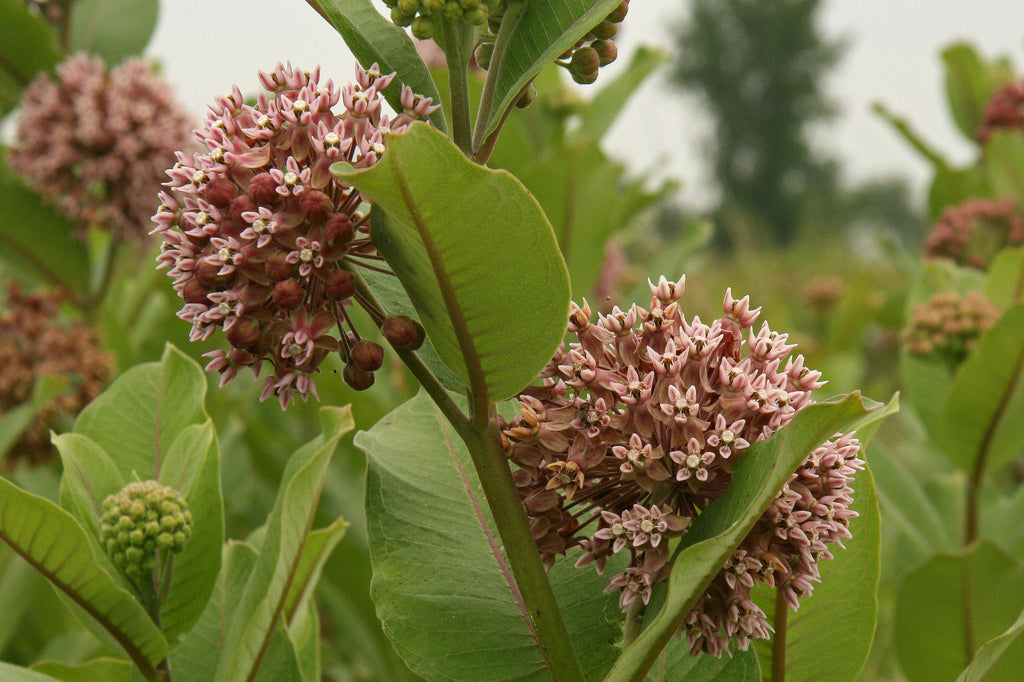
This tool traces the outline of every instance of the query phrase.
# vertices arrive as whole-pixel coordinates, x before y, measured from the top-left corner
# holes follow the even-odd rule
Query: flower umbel
[[[152,480],[129,483],[117,493],[109,496],[103,500],[100,528],[100,542],[113,563],[133,582],[140,583],[143,577],[157,570],[159,556],[179,553],[192,533],[192,516],[183,497],[176,490]]]
[[[926,241],[926,258],[948,258],[961,265],[982,269],[986,268],[997,253],[1004,247],[1024,245],[1024,216],[1019,211],[1013,199],[978,199],[968,200],[957,206],[945,210],[929,234]]]
[[[804,367],[803,355],[792,356],[788,336],[771,330],[766,323],[754,329],[760,310],[726,292],[722,317],[706,324],[697,317],[686,320],[678,304],[685,282],[662,279],[652,286],[651,308],[614,309],[593,323],[588,305],[570,307],[569,329],[579,341],[561,347],[541,375],[544,385],[528,387],[520,397],[522,413],[504,426],[516,483],[545,565],[575,546],[584,550],[577,566],[593,563],[601,573],[612,554],[628,553],[629,567],[611,579],[607,591],[618,591],[623,611],[638,599],[648,602],[653,584],[668,577],[670,539],[684,536],[694,519],[729,487],[734,464],[754,442],[768,438],[811,402],[810,393],[822,384],[819,373]],[[750,590],[757,582],[775,586],[794,609],[818,579],[818,560],[830,558],[829,545],[849,536],[852,475],[863,467],[856,438],[838,433],[815,450],[789,480],[689,614],[683,628],[692,649],[720,656],[733,643],[745,650],[752,638],[768,638],[770,628],[762,611],[751,601]]]
[[[390,120],[382,113],[383,93],[394,77],[382,75],[375,64],[369,70],[357,69],[356,82],[342,87],[320,79],[319,68],[307,73],[279,64],[271,73],[259,73],[265,91],[252,106],[246,104],[238,87],[212,105],[204,127],[194,132],[205,151],[191,155],[179,152],[154,220],[165,244],[157,262],[174,278],[174,287],[186,303],[177,315],[192,324],[191,340],[203,340],[221,328],[232,347],[207,353],[209,371],[219,371],[224,386],[244,367],[250,367],[257,377],[264,362],[270,362],[274,373],[263,381],[261,400],[276,394],[283,409],[297,395],[304,400],[316,392],[313,376],[328,353],[338,350],[347,364],[343,378],[356,389],[370,387],[380,346],[360,339],[345,308],[354,299],[381,325],[385,317],[356,294],[355,278],[344,262],[372,267],[381,260],[370,240],[368,215],[361,194],[329,173],[331,164],[342,160],[360,168],[372,166],[383,152],[386,132],[402,132],[412,121],[427,117],[436,107],[407,88],[401,94],[407,110]]]
[[[915,355],[944,362],[952,370],[966,359],[981,334],[998,320],[1001,314],[1000,308],[977,291],[973,290],[962,296],[954,292],[939,292],[931,296],[926,302],[914,307],[908,327],[903,331],[903,337],[909,351]]]
[[[92,224],[107,228],[118,238],[142,240],[147,232],[164,171],[175,151],[187,144],[191,123],[165,82],[156,76],[149,65],[139,59],[130,59],[108,71],[101,60],[78,53],[56,67],[56,82],[46,74],[39,75],[25,90],[21,100],[15,145],[10,152],[10,164],[31,186],[77,223],[81,234]]]

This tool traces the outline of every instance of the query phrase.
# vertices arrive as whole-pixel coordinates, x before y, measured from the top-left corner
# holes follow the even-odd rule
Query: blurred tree
[[[713,144],[714,174],[722,193],[717,213],[719,218],[740,214],[753,224],[764,228],[778,242],[787,243],[795,236],[800,217],[802,196],[809,192],[832,195],[836,184],[836,164],[815,154],[806,138],[808,124],[828,118],[834,111],[821,89],[822,79],[836,63],[843,48],[840,43],[823,39],[814,23],[821,0],[694,0],[690,21],[681,27],[677,40],[679,54],[671,77],[682,89],[702,94],[716,123]]]

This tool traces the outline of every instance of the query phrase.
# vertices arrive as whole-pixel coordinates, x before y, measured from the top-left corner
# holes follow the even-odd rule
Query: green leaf
[[[848,525],[853,538],[844,541],[845,549],[837,546],[829,547],[835,558],[819,562],[821,582],[815,586],[812,594],[801,599],[798,612],[789,611],[784,633],[777,627],[773,637],[784,636],[786,643],[784,654],[786,679],[791,682],[826,679],[832,681],[855,680],[867,659],[875,628],[878,609],[877,590],[880,572],[880,517],[872,474],[866,469],[856,475],[853,509],[859,513]],[[770,588],[759,588],[755,601],[765,613],[769,623],[775,623],[776,591]],[[773,650],[771,641],[756,640],[760,659],[765,669],[772,669]]]
[[[1002,634],[1016,619],[1024,603],[1024,565],[986,542],[980,542],[965,554],[937,556],[920,568],[907,575],[897,595],[895,615],[895,641],[901,670],[911,682],[953,679],[968,665],[981,644]],[[1019,680],[1019,662],[1024,659],[1024,640],[1017,640],[1010,651],[990,673],[986,680]]]
[[[315,10],[337,30],[359,63],[365,68],[376,62],[383,74],[396,73],[396,79],[384,93],[386,99],[397,112],[403,109],[400,101],[401,85],[407,85],[416,93],[433,99],[434,103],[440,105],[442,101],[428,69],[419,55],[413,42],[404,29],[397,26],[378,12],[369,0],[306,0]],[[443,109],[439,108],[430,117],[430,122],[441,131],[447,130]]]
[[[253,671],[254,677],[238,678],[236,679],[252,679],[256,682],[303,682],[302,671],[294,645],[284,628],[279,625],[270,636],[266,651],[262,656],[258,670]]]
[[[0,537],[64,594],[96,620],[124,649],[141,670],[155,675],[154,667],[167,655],[168,644],[158,629],[132,595],[117,585],[114,579],[99,566],[86,532],[70,514],[43,498],[25,492],[0,477]]]
[[[370,431],[356,434],[356,445],[367,453],[366,513],[374,575],[370,590],[386,633],[410,668],[427,679],[464,680],[546,679],[545,665],[520,602],[469,455],[462,442],[427,395],[422,392],[377,423]],[[574,555],[558,562],[548,574],[579,659],[589,679],[599,678],[610,666],[618,650],[611,644],[620,633],[620,615],[615,596],[602,594],[609,578],[598,576],[592,568],[576,569]]]
[[[688,682],[761,682],[762,676],[759,660],[753,648],[743,651],[733,652],[732,656],[727,656],[717,659],[709,655],[691,656],[684,637],[672,641],[663,651],[644,679],[645,682],[670,682],[684,680]]]
[[[951,462],[964,472],[973,473],[977,468],[991,470],[1013,459],[1024,446],[1024,304],[1008,309],[999,321],[983,333],[969,356],[959,367],[943,404],[942,416],[938,426],[938,442]]]
[[[1014,644],[1024,629],[1024,611],[1022,611],[1016,622],[1004,633],[986,642],[976,653],[970,664],[957,678],[957,682],[982,682],[987,679],[990,671],[1003,657],[1010,646]]]
[[[984,291],[985,296],[990,300],[1003,308],[1008,308],[1021,302],[1024,295],[1024,248],[1015,248],[1009,247],[1003,249],[997,254],[988,267],[988,277]]]
[[[31,395],[27,401],[16,407],[9,409],[0,416],[0,461],[5,456],[10,448],[18,439],[22,433],[36,417],[39,412],[64,391],[67,385],[67,380],[47,375],[37,376]]]
[[[62,504],[67,511],[71,512],[86,529],[92,538],[99,538],[99,520],[102,515],[102,503],[106,497],[119,491],[125,484],[125,479],[107,453],[87,437],[72,432],[52,437],[52,442],[60,454],[64,472],[61,482],[61,499],[68,498],[69,504]],[[93,547],[100,551],[98,541]]]
[[[218,666],[218,677],[251,679],[273,648],[273,639],[282,619],[291,584],[295,581],[325,475],[332,454],[341,436],[353,428],[350,408],[323,407],[320,411],[323,433],[292,454],[285,469],[275,505],[268,521],[265,534],[256,563],[231,617],[224,641],[225,654]]]
[[[329,526],[309,533],[297,565],[284,605],[285,620],[289,625],[311,599],[312,591],[318,582],[324,564],[345,533],[349,525],[344,519],[338,518]]]
[[[32,668],[35,672],[43,673],[63,682],[95,682],[99,680],[106,682],[128,682],[132,668],[131,664],[125,660],[110,658],[100,658],[77,665],[73,665],[51,661],[46,661],[34,664]]]
[[[988,182],[994,195],[998,197],[1013,197],[1019,202],[1024,201],[1024,137],[1018,131],[995,131],[985,145],[984,152],[984,159]]]
[[[75,226],[22,182],[8,166],[4,158],[0,158],[0,251],[5,267],[27,279],[66,287],[70,292],[84,292],[88,289],[89,275],[88,253],[84,243],[71,236]]]
[[[160,623],[166,638],[172,642],[189,631],[200,617],[213,590],[221,564],[221,550],[224,540],[224,525],[218,443],[212,422],[208,421],[203,424],[191,425],[182,430],[171,446],[161,469],[159,482],[174,488],[185,498],[193,518],[193,531],[182,551],[173,557],[173,571],[169,594],[160,602]]]
[[[947,97],[954,120],[961,133],[969,140],[973,142],[980,127],[985,107],[992,93],[985,65],[971,46],[963,43],[953,45],[942,52],[942,58],[945,65],[945,80]]]
[[[507,3],[506,14],[511,11],[507,8],[522,3],[522,11],[510,32],[506,48],[498,64],[491,66],[496,69],[493,102],[487,116],[485,137],[495,129],[506,111],[513,105],[523,87],[547,65],[553,62],[606,17],[619,4],[621,0],[561,0],[557,2],[524,2],[513,0]]]
[[[196,362],[168,343],[160,363],[147,363],[130,369],[118,377],[112,385],[81,412],[75,424],[74,432],[89,437],[109,454],[127,481],[134,472],[142,479],[159,478],[160,467],[179,432],[190,424],[206,422],[204,403],[207,384],[203,371]]]
[[[217,576],[213,592],[200,618],[181,644],[171,653],[170,660],[175,679],[179,682],[207,682],[215,679],[221,656],[225,651],[225,624],[229,622],[238,605],[238,600],[244,589],[257,559],[257,552],[248,544],[236,541],[229,541],[222,548],[221,570]]]
[[[563,337],[568,313],[568,276],[550,226],[536,201],[512,175],[472,164],[443,134],[419,122],[402,135],[388,135],[387,151],[376,165],[361,171],[336,163],[331,170],[385,210],[387,218],[372,238],[406,289],[440,358],[471,386],[476,397],[494,402],[519,393],[549,360]]]
[[[928,191],[928,217],[933,221],[938,220],[943,212],[948,208],[958,205],[971,198],[988,196],[992,193],[989,187],[988,177],[983,168],[975,164],[964,168],[951,168],[947,166],[936,166],[934,177]]]
[[[148,43],[157,23],[159,8],[158,0],[76,0],[71,7],[68,41],[69,53],[84,52],[101,57],[108,65],[114,65],[130,57],[141,54]]]
[[[316,682],[323,679],[321,656],[320,623],[318,605],[312,598],[305,601],[289,623],[287,628],[288,636],[294,647],[295,652],[301,671],[302,679],[308,682]],[[342,634],[334,631],[334,641],[347,641]]]
[[[632,679],[649,670],[661,650],[671,639],[696,601],[724,563],[747,534],[798,465],[822,442],[838,432],[871,430],[877,422],[895,412],[898,406],[895,398],[884,408],[876,403],[866,406],[858,392],[829,402],[812,404],[801,410],[788,425],[767,440],[756,443],[736,462],[734,474],[727,491],[704,511],[683,538],[669,578],[665,605],[635,641],[625,650],[608,677],[608,681]]]
[[[629,64],[615,79],[600,89],[590,102],[581,118],[580,125],[574,135],[579,138],[589,138],[595,142],[603,138],[640,85],[660,66],[668,60],[666,51],[641,46],[634,54]]]
[[[60,680],[45,674],[11,664],[0,661],[0,678],[6,682],[60,682]]]
[[[30,11],[26,4],[17,0],[0,0],[0,26],[4,26],[3,39],[0,43],[0,119],[17,106],[23,89],[39,72],[52,69],[61,58],[53,32],[39,15]]]
[[[950,164],[917,133],[906,119],[893,113],[883,103],[876,102],[872,104],[872,111],[888,123],[907,143],[932,164],[935,169],[948,168]]]

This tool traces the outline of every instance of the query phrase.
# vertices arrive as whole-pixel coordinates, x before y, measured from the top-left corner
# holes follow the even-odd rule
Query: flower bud
[[[251,179],[249,183],[249,196],[259,205],[271,205],[279,198],[276,191],[277,183],[269,172],[262,172]]]
[[[419,15],[412,21],[411,30],[413,36],[421,40],[426,40],[432,38],[434,31],[434,26],[433,19],[429,16],[423,15]]]
[[[323,223],[331,213],[334,206],[333,201],[324,193],[318,190],[310,190],[305,192],[301,195],[299,203],[302,214],[311,224],[318,225]]]
[[[384,320],[381,329],[385,337],[394,348],[400,350],[416,350],[421,346],[425,338],[425,331],[419,323],[405,316],[389,316]]]
[[[491,42],[481,42],[476,48],[474,54],[477,63],[481,68],[485,70],[489,68],[490,62],[493,52],[494,44]]]
[[[256,211],[257,206],[253,200],[246,193],[235,197],[231,202],[229,210],[229,214],[231,218],[235,223],[242,224],[246,222],[242,216],[243,213]]]
[[[412,23],[415,17],[415,14],[409,14],[402,11],[400,6],[397,6],[391,9],[390,16],[391,19],[394,24],[401,27],[407,27]]]
[[[607,21],[603,21],[590,30],[590,35],[599,40],[605,40],[613,38],[618,34],[618,24]]]
[[[231,345],[237,348],[246,349],[254,347],[260,340],[262,333],[261,325],[254,319],[250,317],[241,317],[228,327],[225,332],[225,335]]]
[[[624,0],[606,17],[605,21],[615,23],[619,23],[624,20],[628,12],[629,6],[629,0]]]
[[[575,82],[583,84],[593,83],[596,79],[600,63],[600,57],[595,49],[589,47],[583,47],[575,51],[571,59],[569,70]]]
[[[288,262],[286,254],[279,251],[274,251],[267,259],[265,263],[266,272],[271,281],[278,282],[286,280],[292,277],[296,269],[294,265]]]
[[[374,382],[374,376],[372,372],[366,372],[360,369],[350,362],[345,367],[343,371],[343,379],[349,386],[358,391],[366,390],[372,386]]]
[[[365,372],[371,373],[381,367],[383,363],[383,348],[379,344],[365,340],[361,340],[351,349],[351,362],[359,369]]]
[[[591,47],[597,51],[600,59],[600,66],[605,66],[615,61],[617,57],[617,48],[614,42],[610,40],[599,40],[592,43]]]
[[[290,310],[296,309],[301,305],[305,295],[303,288],[294,279],[285,279],[274,284],[273,298],[274,302],[283,308]]]
[[[204,197],[210,204],[219,208],[223,208],[229,205],[236,195],[234,184],[225,178],[216,178],[206,185],[203,191]]]
[[[343,213],[336,213],[329,218],[323,227],[323,243],[328,246],[348,244],[354,235],[354,230],[349,216]]]
[[[354,276],[348,270],[334,270],[328,276],[325,282],[325,289],[330,296],[336,300],[340,301],[348,298],[354,294],[356,289]]]
[[[156,570],[157,564],[155,554],[159,548],[178,553],[192,532],[192,516],[183,497],[176,490],[152,480],[130,483],[117,493],[109,496],[102,502],[100,524],[100,543],[114,564],[130,578],[137,579]]]
[[[522,109],[529,107],[535,100],[538,94],[536,89],[531,82],[524,88],[515,103],[515,107]]]
[[[209,290],[205,285],[196,278],[193,278],[186,283],[181,291],[182,298],[187,303],[196,303],[209,305],[209,301],[207,297]]]

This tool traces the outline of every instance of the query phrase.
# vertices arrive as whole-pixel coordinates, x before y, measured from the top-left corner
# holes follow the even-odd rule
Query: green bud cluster
[[[440,27],[436,22],[441,19],[452,21],[461,21],[474,26],[480,26],[487,22],[494,14],[500,14],[504,8],[504,0],[384,0],[385,5],[390,9],[391,20],[398,26],[409,27],[415,37],[424,40],[433,37]]]
[[[182,548],[192,532],[192,516],[183,497],[175,490],[156,481],[131,482],[117,493],[109,496],[103,501],[100,528],[100,542],[114,564],[130,579],[135,580],[157,569],[157,552],[178,553]]]
[[[602,21],[572,47],[561,55],[558,63],[567,69],[575,82],[583,84],[593,83],[597,78],[599,68],[613,62],[617,56],[617,48],[613,40],[618,32],[618,26],[628,14],[629,0],[622,0],[618,6]]]

